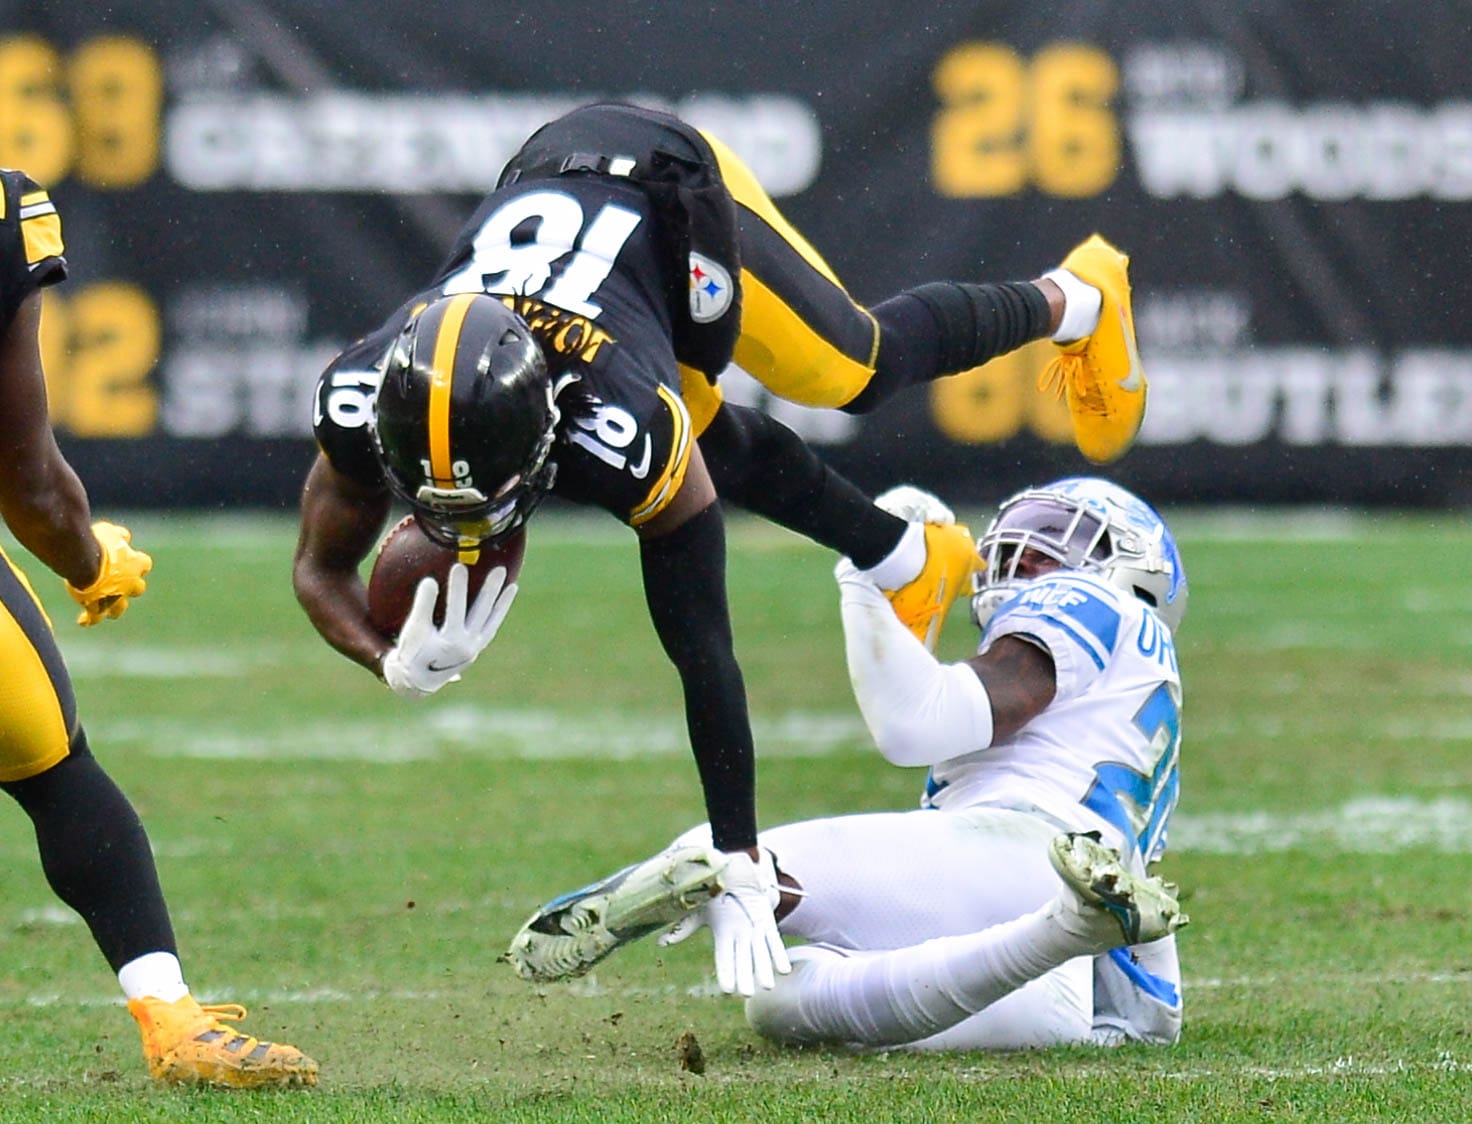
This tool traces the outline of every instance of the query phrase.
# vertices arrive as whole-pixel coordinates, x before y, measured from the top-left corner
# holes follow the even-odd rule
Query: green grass
[[[1185,887],[1193,925],[1182,937],[1188,1023],[1178,1048],[934,1057],[778,1050],[748,1033],[738,1003],[715,993],[706,939],[672,949],[632,946],[577,984],[532,989],[494,959],[523,917],[543,899],[648,853],[703,816],[673,681],[645,618],[632,537],[610,524],[546,517],[533,526],[520,600],[495,644],[464,682],[421,704],[403,703],[319,641],[291,598],[288,568],[294,532],[288,520],[139,515],[131,525],[158,564],[147,595],[122,621],[83,632],[56,580],[27,564],[57,623],[94,749],[140,809],[154,843],[191,983],[204,999],[247,1003],[247,1030],[297,1043],[322,1062],[322,1087],[309,1093],[257,1096],[153,1089],[112,978],[83,929],[49,895],[20,811],[0,813],[0,1119],[93,1120],[1204,1120],[1447,1120],[1471,1118],[1472,880],[1472,528],[1464,517],[1220,516],[1185,512],[1174,519],[1192,578],[1191,613],[1178,641],[1187,685],[1182,803],[1165,872]],[[830,556],[757,523],[732,524],[732,609],[759,738],[762,822],[915,804],[921,772],[888,767],[865,744],[843,670]],[[708,1063],[701,1076],[679,1068],[674,1041],[695,1033]],[[946,654],[960,658],[971,639],[960,612],[946,634]]]

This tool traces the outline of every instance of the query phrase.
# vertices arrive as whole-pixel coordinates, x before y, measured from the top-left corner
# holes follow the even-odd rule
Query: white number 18
[[[590,298],[610,272],[620,249],[641,220],[639,214],[619,205],[604,204],[585,228],[583,208],[574,197],[557,191],[537,191],[515,198],[491,214],[475,236],[470,261],[443,284],[445,294],[484,291],[489,293],[538,295],[555,306],[594,319],[603,309]],[[536,220],[532,240],[513,244],[512,232],[529,220]],[[576,248],[549,289],[553,264]]]

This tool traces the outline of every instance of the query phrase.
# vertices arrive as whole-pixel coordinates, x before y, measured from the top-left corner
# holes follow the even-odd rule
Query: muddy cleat
[[[265,1042],[241,1033],[224,1021],[239,1022],[247,1016],[246,1008],[237,1004],[201,1005],[188,994],[170,1004],[155,998],[133,999],[127,1005],[141,1030],[144,1055],[153,1078],[160,1083],[254,1089],[316,1086],[319,1065],[293,1046]]]
[[[1190,921],[1180,910],[1177,887],[1157,877],[1143,877],[1128,871],[1116,850],[1103,844],[1097,832],[1060,834],[1050,843],[1049,860],[1071,893],[1061,898],[1058,919],[1068,929],[1098,939],[1100,953],[1116,947],[1152,942],[1177,931]]]
[[[502,958],[510,963],[522,978],[543,983],[582,975],[621,946],[680,920],[715,894],[728,857],[713,848],[689,846],[670,849],[642,863],[631,865],[596,883],[562,895],[543,905],[520,929]]]
[[[972,577],[985,567],[967,526],[961,524],[927,523],[924,527],[926,558],[924,566],[919,575],[900,589],[883,591],[901,622],[933,653],[946,615],[957,597],[972,592]]]
[[[1101,464],[1115,460],[1129,448],[1139,430],[1145,412],[1147,386],[1136,343],[1127,270],[1129,258],[1095,233],[1067,256],[1061,267],[1101,291],[1102,301],[1098,325],[1092,334],[1071,343],[1057,345],[1061,353],[1046,366],[1037,384],[1040,391],[1052,390],[1067,401],[1078,449],[1090,460]]]

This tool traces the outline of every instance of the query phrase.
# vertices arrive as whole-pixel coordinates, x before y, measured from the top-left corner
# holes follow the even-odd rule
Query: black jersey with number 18
[[[680,396],[680,373],[672,342],[672,317],[686,296],[687,276],[670,257],[660,214],[646,191],[632,181],[608,175],[574,173],[520,181],[489,194],[458,236],[443,267],[427,287],[402,305],[381,327],[343,352],[322,376],[317,393],[315,428],[320,447],[336,469],[369,486],[383,482],[367,423],[386,352],[411,309],[441,295],[480,291],[497,295],[521,313],[542,344],[555,375],[562,418],[552,457],[558,468],[553,493],[574,502],[599,506],[635,527],[659,513],[682,481],[695,435]]]

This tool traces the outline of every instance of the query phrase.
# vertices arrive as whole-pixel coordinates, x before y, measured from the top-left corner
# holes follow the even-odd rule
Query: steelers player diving
[[[117,977],[141,1032],[144,1057],[152,1076],[162,1083],[249,1088],[315,1085],[318,1065],[294,1047],[261,1041],[227,1025],[246,1016],[238,1004],[200,1005],[184,982],[176,941],[145,830],[131,804],[94,757],[79,718],[74,691],[48,619],[23,572],[0,551],[0,659],[5,687],[0,697],[0,788],[17,801],[32,821],[45,876],[57,896],[84,918],[96,943]],[[61,578],[81,610],[77,622],[86,627],[121,616],[144,590],[153,559],[133,547],[126,527],[93,520],[85,488],[57,446],[49,421],[39,337],[43,289],[66,276],[60,219],[50,195],[21,171],[0,169],[0,435],[6,462],[0,477],[0,517],[21,544]]]
[[[725,595],[725,541],[720,499],[741,506],[847,556],[888,597],[905,626],[931,647],[943,616],[982,563],[963,525],[907,521],[885,511],[822,462],[794,433],[762,412],[723,401],[717,378],[732,361],[779,396],[803,405],[866,413],[902,389],[969,369],[1033,340],[1051,338],[1060,348],[1041,381],[1067,398],[1080,451],[1101,463],[1123,454],[1140,428],[1147,390],[1135,348],[1126,257],[1095,234],[1034,282],[921,284],[868,309],[853,301],[818,252],[782,217],[748,168],[717,139],[657,110],[596,103],[542,126],[512,158],[427,285],[330,364],[317,387],[315,430],[320,449],[303,488],[293,583],[301,605],[326,642],[407,697],[424,697],[458,678],[492,639],[517,588],[493,577],[467,607],[463,566],[451,570],[444,624],[382,636],[369,621],[359,567],[381,535],[395,497],[407,503],[426,534],[451,547],[494,542],[520,529],[546,494],[604,509],[636,531],[649,616],[682,684],[687,725],[718,859],[720,892],[736,905],[713,929],[721,987],[746,992],[790,969],[767,899],[777,880],[769,853],[758,850],[753,740]],[[697,864],[673,875],[700,886],[713,876]],[[433,591],[410,614],[433,611]]]

